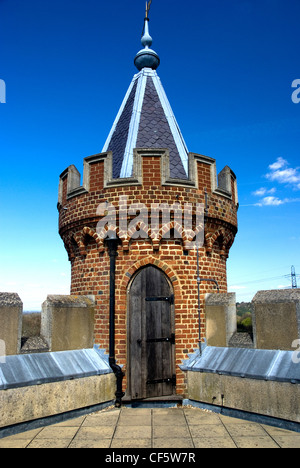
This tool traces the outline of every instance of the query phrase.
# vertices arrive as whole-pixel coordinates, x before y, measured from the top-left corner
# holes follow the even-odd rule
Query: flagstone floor
[[[0,439],[0,448],[157,448],[161,449],[166,448],[264,448],[300,448],[300,433],[288,431],[269,426],[228,417],[203,410],[188,407],[161,409],[135,409],[125,407],[121,409],[112,408],[74,419]]]

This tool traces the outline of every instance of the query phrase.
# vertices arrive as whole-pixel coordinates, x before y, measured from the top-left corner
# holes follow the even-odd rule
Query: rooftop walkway
[[[179,449],[208,448],[300,448],[300,433],[292,432],[262,424],[241,420],[199,409],[187,407],[177,408],[129,408],[125,407],[121,409],[109,408],[104,410],[60,423],[17,434],[0,440],[0,448],[104,448],[108,449],[127,448]]]

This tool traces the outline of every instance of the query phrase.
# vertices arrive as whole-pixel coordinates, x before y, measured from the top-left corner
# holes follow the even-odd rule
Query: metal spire
[[[156,70],[160,64],[160,59],[158,55],[154,50],[150,49],[152,42],[152,38],[149,32],[149,13],[152,0],[149,0],[149,2],[146,2],[146,12],[145,16],[144,25],[141,42],[144,47],[141,51],[139,51],[134,60],[135,65],[140,72],[144,68],[150,68]]]

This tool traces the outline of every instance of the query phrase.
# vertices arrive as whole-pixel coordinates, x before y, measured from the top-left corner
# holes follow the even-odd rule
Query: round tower
[[[227,165],[217,176],[216,162],[213,158],[189,152],[165,92],[156,71],[160,63],[159,55],[150,48],[152,41],[149,31],[149,19],[147,13],[142,41],[143,48],[134,59],[139,72],[134,76],[101,153],[84,158],[83,181],[75,166],[68,167],[60,176],[59,195],[59,230],[72,265],[71,295],[95,295],[96,309],[94,333],[95,343],[108,352],[113,343],[112,365],[121,364],[126,377],[123,382],[123,390],[130,399],[141,399],[185,395],[184,375],[179,366],[206,336],[205,310],[203,306],[205,294],[209,292],[227,292],[226,261],[237,231],[238,200],[236,176]]]

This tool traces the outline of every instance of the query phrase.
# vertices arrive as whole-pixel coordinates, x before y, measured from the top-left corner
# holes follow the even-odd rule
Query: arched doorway
[[[166,276],[162,271],[151,265],[140,270],[135,277],[129,291],[129,350],[129,386],[132,399],[141,399],[173,395],[175,391],[176,382],[175,371],[175,333],[174,300],[173,289]]]

